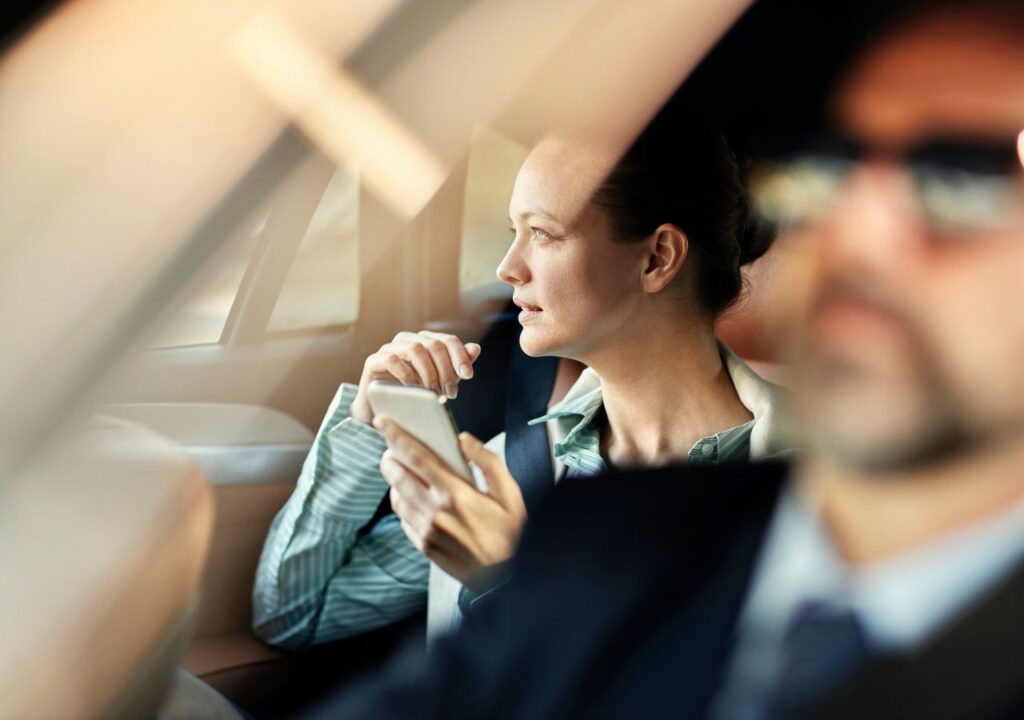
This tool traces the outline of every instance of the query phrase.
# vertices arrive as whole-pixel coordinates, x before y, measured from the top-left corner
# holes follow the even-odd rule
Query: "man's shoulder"
[[[737,549],[744,558],[755,550],[770,519],[788,471],[785,463],[771,463],[708,467],[687,466],[611,473],[596,477],[565,480],[548,496],[527,524],[512,570],[524,586],[542,586],[568,593],[607,592],[609,585],[644,587],[667,582],[698,586],[711,573],[717,572],[714,560]]]
[[[770,513],[788,474],[788,464],[774,460],[765,462],[708,466],[671,466],[663,468],[612,471],[595,477],[567,478],[555,488],[530,520],[524,542],[547,543],[581,533],[594,534],[618,543],[623,537],[657,540],[668,534],[675,538],[704,530],[729,518],[739,523],[752,516]]]
[[[593,716],[594,703],[608,703],[603,715],[616,716],[637,708],[653,682],[662,689],[654,700],[661,707],[681,707],[683,716],[702,707],[723,653],[787,469],[782,464],[668,468],[658,470],[619,472],[597,477],[563,480],[531,517],[511,569],[510,580],[479,615],[467,619],[468,638],[486,637],[485,646],[502,648],[501,661],[489,681],[502,688],[510,679],[537,689],[536,706],[523,707],[522,716]],[[671,678],[688,674],[697,679],[691,689],[674,686]],[[558,672],[537,657],[558,656]],[[583,688],[574,683],[584,671],[588,676]]]

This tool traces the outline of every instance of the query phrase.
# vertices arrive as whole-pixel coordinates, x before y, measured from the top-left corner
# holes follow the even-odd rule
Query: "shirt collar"
[[[746,462],[750,456],[750,437],[755,420],[751,420],[746,423],[700,439],[688,453],[688,464],[718,464],[730,462]]]
[[[578,418],[577,425],[591,422],[601,409],[603,405],[602,387],[598,386],[574,398],[567,398],[553,407],[547,414],[529,421],[528,425],[534,425],[551,420],[572,417]]]
[[[878,649],[910,650],[927,640],[1007,573],[1024,554],[1024,500],[995,516],[863,569],[851,569],[841,557],[817,511],[791,486],[782,497],[767,539],[744,614],[743,625],[748,631],[780,633],[791,615],[805,600],[833,603],[853,610],[863,624],[870,640]]]
[[[553,450],[555,458],[572,470],[585,475],[597,474],[605,469],[605,464],[600,454],[600,430],[596,421],[603,408],[603,399],[599,382],[595,373],[588,368],[580,379],[564,400],[545,415],[530,421],[530,425],[553,421],[559,426],[557,432],[553,433]]]
[[[753,421],[750,430],[750,457],[759,458],[783,452],[790,446],[793,434],[783,421],[784,415],[782,409],[785,399],[785,391],[780,387],[758,375],[724,343],[719,342],[720,351],[726,368],[740,401],[752,413]]]
[[[749,455],[759,457],[783,450],[779,431],[778,410],[783,394],[782,389],[759,376],[727,346],[719,340],[718,344],[723,362],[741,402],[753,415],[753,421],[700,440],[695,446],[696,450],[703,451],[702,444],[714,438],[713,446],[719,447],[727,437],[744,438],[749,434]],[[591,425],[603,406],[599,375],[588,367],[569,391],[565,398],[544,415],[529,421],[529,426],[553,420],[561,421],[563,441],[557,444],[568,443],[578,438],[585,428]]]

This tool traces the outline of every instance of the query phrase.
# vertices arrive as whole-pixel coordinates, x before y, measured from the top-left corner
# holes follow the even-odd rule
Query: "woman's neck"
[[[685,460],[692,446],[702,438],[748,421],[752,416],[739,399],[723,362],[711,326],[695,328],[695,324],[673,325],[669,328],[651,329],[636,334],[633,342],[617,344],[617,352],[609,352],[589,363],[601,377],[604,408],[608,421],[602,440],[602,453],[613,466],[654,466]]]

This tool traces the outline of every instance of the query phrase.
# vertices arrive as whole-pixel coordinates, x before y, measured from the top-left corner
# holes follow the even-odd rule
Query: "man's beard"
[[[813,333],[804,337],[803,362],[799,363],[800,380],[796,398],[808,446],[852,469],[872,473],[913,469],[941,463],[984,440],[969,422],[964,406],[937,359],[938,355],[918,320],[895,298],[867,278],[853,274],[835,277],[822,289],[811,309],[811,319],[834,303],[854,303],[873,310],[891,322],[902,342],[896,370],[890,374],[850,348],[815,347]]]
[[[976,429],[970,426],[949,382],[944,379],[933,361],[918,345],[914,353],[912,386],[895,389],[888,397],[893,401],[887,407],[877,401],[860,408],[856,402],[843,401],[842,395],[856,392],[859,385],[871,382],[871,378],[858,379],[856,375],[867,371],[838,358],[817,358],[807,369],[811,376],[803,395],[813,394],[811,401],[801,403],[801,419],[810,448],[835,460],[845,466],[863,473],[882,473],[924,468],[943,463],[976,447],[986,439]],[[885,395],[884,388],[867,388],[868,397]]]

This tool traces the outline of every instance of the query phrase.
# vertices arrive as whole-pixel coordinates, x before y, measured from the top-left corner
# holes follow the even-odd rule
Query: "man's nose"
[[[911,179],[902,169],[887,163],[867,163],[856,167],[847,179],[819,228],[824,255],[848,270],[860,270],[886,274],[897,273],[926,246],[926,234],[920,221]]]

